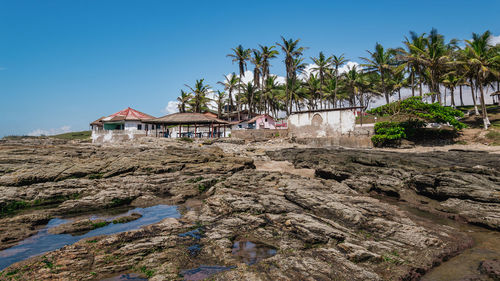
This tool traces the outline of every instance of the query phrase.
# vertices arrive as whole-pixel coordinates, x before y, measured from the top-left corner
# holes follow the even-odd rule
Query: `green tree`
[[[188,105],[190,100],[191,100],[192,96],[191,94],[186,92],[183,90],[181,90],[181,95],[177,98],[178,104],[178,108],[179,112],[184,113],[186,112],[186,106]]]
[[[362,57],[360,58],[366,63],[361,66],[365,67],[367,72],[375,72],[380,75],[382,90],[384,94],[387,104],[391,101],[389,100],[390,94],[386,86],[386,81],[391,74],[396,63],[394,56],[395,55],[395,51],[391,49],[385,50],[382,44],[376,43],[374,52],[368,51],[370,58]]]
[[[491,35],[490,31],[487,31],[482,34],[473,33],[473,40],[466,40],[466,47],[465,51],[467,64],[470,65],[476,80],[476,85],[479,87],[483,122],[485,130],[490,124],[488,117],[485,101],[484,92],[484,84],[489,75],[499,76],[497,69],[500,63],[500,55],[494,47],[490,45]]]
[[[298,69],[297,66],[297,58],[303,55],[305,48],[299,46],[300,39],[295,40],[291,39],[286,39],[281,35],[281,42],[277,42],[276,44],[281,47],[282,51],[285,56],[286,78],[286,92],[287,96],[289,96],[287,113],[289,114],[292,110],[292,106],[293,98],[292,90],[295,89],[296,75]]]
[[[199,79],[201,80],[196,80],[195,85],[192,87],[186,84],[185,86],[189,88],[191,91],[192,98],[190,101],[191,110],[194,112],[199,113],[208,110],[208,103],[210,100],[207,96],[210,90],[210,86],[204,84],[204,79]]]

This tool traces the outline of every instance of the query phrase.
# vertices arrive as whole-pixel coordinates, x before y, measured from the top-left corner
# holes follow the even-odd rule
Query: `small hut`
[[[155,134],[158,137],[170,137],[174,138],[183,137],[193,137],[198,138],[207,137],[211,138],[218,137],[226,137],[226,127],[229,122],[201,113],[174,113],[158,118],[145,121],[148,123],[156,125]]]

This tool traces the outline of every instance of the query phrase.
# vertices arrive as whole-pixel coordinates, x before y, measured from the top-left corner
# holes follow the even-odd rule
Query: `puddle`
[[[58,225],[69,222],[69,220],[57,218],[50,220],[48,224],[35,235],[24,240],[17,245],[13,247],[0,251],[0,270],[4,269],[8,266],[16,262],[51,251],[59,249],[66,245],[72,244],[84,238],[102,235],[108,235],[138,229],[143,226],[153,224],[170,217],[179,218],[180,216],[176,206],[160,205],[146,208],[138,208],[127,211],[126,216],[134,212],[142,214],[142,218],[126,223],[115,224],[111,223],[106,226],[92,230],[80,236],[73,236],[70,234],[52,234],[48,233],[49,229]]]
[[[266,245],[259,243],[255,243],[248,241],[238,241],[233,244],[232,253],[242,261],[248,265],[254,264],[263,259],[265,259],[276,255],[277,251],[276,249]]]
[[[139,274],[131,273],[127,274],[123,274],[116,276],[104,279],[101,279],[101,281],[124,281],[128,280],[139,281],[146,281],[149,279],[140,276]]]
[[[190,237],[197,240],[201,239],[203,234],[202,233],[199,228],[196,228],[196,229],[177,235],[180,237]]]
[[[480,273],[478,269],[480,262],[487,259],[500,259],[500,232],[490,230],[468,224],[462,223],[433,214],[399,203],[397,205],[403,210],[417,216],[431,221],[437,224],[450,226],[460,231],[465,233],[473,239],[474,245],[460,254],[444,262],[440,265],[434,268],[424,275],[420,280],[425,281],[443,281],[464,280],[468,278],[483,277]]]
[[[283,173],[287,173],[297,175],[304,177],[313,178],[315,177],[315,169],[305,169],[307,168],[296,169],[292,163],[288,161],[265,161],[257,160],[253,162],[257,171],[279,172]]]
[[[235,268],[235,266],[228,267],[220,266],[203,266],[193,269],[181,271],[180,273],[184,278],[184,280],[189,281],[194,281],[203,280],[215,274]]]

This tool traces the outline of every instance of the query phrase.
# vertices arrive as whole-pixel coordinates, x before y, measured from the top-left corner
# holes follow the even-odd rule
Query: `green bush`
[[[188,137],[182,137],[178,139],[181,141],[189,142],[193,142],[193,139]]]
[[[380,146],[386,146],[395,145],[399,143],[401,139],[406,137],[405,128],[401,126],[401,123],[397,122],[377,122],[374,127],[375,135],[371,139],[374,145],[379,147]]]
[[[463,117],[463,112],[449,107],[442,106],[437,103],[427,103],[423,102],[421,97],[410,97],[400,101],[396,101],[367,111],[368,113],[383,116],[393,116],[391,117],[401,116],[411,120],[419,120],[423,122],[448,123],[456,129],[460,130],[466,127],[466,125],[457,119]]]

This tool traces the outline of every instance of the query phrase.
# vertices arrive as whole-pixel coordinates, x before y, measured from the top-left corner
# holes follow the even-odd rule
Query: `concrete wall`
[[[146,131],[140,129],[140,131],[136,129],[135,131],[115,130],[102,130],[96,131],[98,130],[92,131],[91,139],[93,143],[109,143],[126,141],[131,140],[138,138],[147,136]],[[151,131],[149,131],[147,135],[151,135]]]
[[[260,130],[254,129],[252,130],[233,130],[231,133],[231,137],[254,141],[261,141],[268,140],[272,138],[284,138],[288,137],[288,130],[282,129],[276,129],[272,130],[268,129],[262,129]]]
[[[311,137],[293,138],[294,141],[300,144],[303,144],[314,147],[319,147],[338,146],[356,148],[370,148],[374,146],[371,141],[371,137],[374,135],[373,125],[369,125],[357,126],[351,131],[345,134],[339,134],[335,136],[331,137]]]
[[[304,138],[332,137],[346,134],[354,130],[355,124],[355,109],[348,109],[344,110],[321,111],[315,112],[294,113],[290,115],[288,120],[289,134],[291,137]]]

